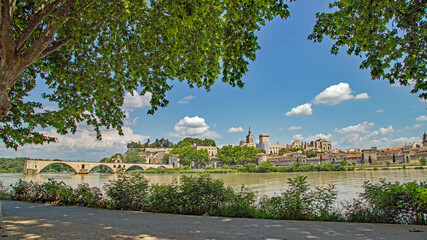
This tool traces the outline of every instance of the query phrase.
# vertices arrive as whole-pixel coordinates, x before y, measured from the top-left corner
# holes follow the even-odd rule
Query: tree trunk
[[[6,92],[7,88],[4,88],[3,86],[1,87],[0,88],[0,119],[7,114],[11,107],[11,105],[8,97]]]
[[[14,71],[8,71],[2,68],[0,68],[0,119],[2,119],[9,111],[12,106],[10,102],[10,100],[7,94],[7,90],[13,86],[19,79],[18,77],[22,71],[16,71],[20,73],[18,74]]]

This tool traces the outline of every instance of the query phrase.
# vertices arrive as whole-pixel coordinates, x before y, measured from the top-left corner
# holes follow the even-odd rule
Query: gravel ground
[[[3,239],[240,239],[280,239],[284,240],[315,239],[341,240],[346,239],[384,239],[388,240],[427,239],[427,226],[380,224],[320,222],[247,219],[216,217],[162,214],[128,211],[122,211],[69,206],[65,207],[12,201],[1,201],[3,215],[0,232]]]

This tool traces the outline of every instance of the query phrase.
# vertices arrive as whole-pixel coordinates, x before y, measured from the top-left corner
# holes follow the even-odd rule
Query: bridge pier
[[[33,169],[27,169],[25,170],[24,168],[24,174],[29,175],[33,175],[38,174],[37,170]]]

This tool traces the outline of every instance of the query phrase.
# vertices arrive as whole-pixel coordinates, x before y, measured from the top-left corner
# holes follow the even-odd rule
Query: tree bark
[[[0,78],[0,119],[7,114],[10,109],[12,106],[7,95],[7,89],[10,87],[7,83],[8,81],[2,78]]]

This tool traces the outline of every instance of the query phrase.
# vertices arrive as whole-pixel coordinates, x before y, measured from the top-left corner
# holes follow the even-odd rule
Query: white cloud
[[[190,102],[188,101],[195,99],[195,97],[190,95],[191,96],[186,96],[182,98],[182,99],[178,101],[178,104],[186,104]]]
[[[377,130],[371,132],[367,134],[362,134],[366,132],[351,132],[342,137],[340,141],[336,142],[334,148],[344,149],[357,148],[365,149],[373,147],[376,147],[380,149],[384,148],[388,148],[409,143],[415,142],[419,142],[422,140],[417,137],[402,137],[395,139],[390,135],[394,133],[401,132],[395,130],[391,124],[387,127],[382,127]],[[415,128],[420,126],[414,125]]]
[[[363,133],[369,133],[368,129],[372,128],[374,125],[374,123],[372,122],[368,123],[370,122],[365,121],[365,122],[357,124],[358,125],[351,125],[347,127],[339,129],[337,129],[333,130],[342,134],[346,134]]]
[[[292,139],[298,141],[304,141],[305,140],[303,136],[301,135],[303,134],[297,134],[293,136]]]
[[[312,107],[311,109],[312,104],[310,103],[305,103],[307,104],[300,105],[294,108],[292,108],[292,110],[286,113],[286,116],[290,116],[307,115],[312,115]]]
[[[301,126],[292,126],[287,129],[290,131],[300,130],[301,128]]]
[[[124,153],[126,150],[126,144],[132,141],[136,142],[140,141],[143,142],[150,137],[148,136],[137,134],[129,127],[123,127],[123,136],[118,135],[117,130],[105,129],[102,130],[102,141],[96,140],[96,134],[91,127],[80,124],[75,134],[59,135],[54,129],[47,132],[41,132],[44,134],[57,138],[57,142],[43,145],[26,145],[22,147],[14,154],[8,150],[5,151],[11,156],[17,156],[37,158],[48,159],[79,160],[88,161],[98,161],[105,157],[110,157],[116,153]]]
[[[211,138],[221,138],[221,137],[217,132],[209,130],[210,127],[206,124],[205,119],[201,118],[197,116],[193,117],[190,117],[186,116],[175,124],[174,129],[170,134],[171,136],[178,137],[188,137]]]
[[[126,116],[124,123],[127,126],[131,126],[137,124],[137,123],[139,119],[139,117],[136,117],[132,119],[127,116],[131,116],[127,114],[126,113],[127,118]]]
[[[141,108],[151,106],[150,103],[150,102],[152,95],[150,92],[145,93],[144,95],[140,95],[138,92],[134,90],[133,93],[133,95],[129,92],[125,94],[124,100],[123,109],[131,111],[135,108]]]
[[[365,121],[365,122],[353,126],[349,126],[345,128],[333,130],[344,135],[340,141],[336,142],[334,148],[344,149],[355,148],[363,148],[378,147],[382,148],[387,147],[392,147],[394,143],[392,139],[385,137],[385,136],[396,132],[392,125],[390,125],[387,127],[382,127],[377,130],[372,131],[368,130],[374,126],[374,123]]]
[[[363,93],[356,95],[357,96],[352,95],[353,90],[352,92],[348,83],[338,83],[340,84],[333,85],[327,88],[322,92],[315,97],[313,101],[313,103],[318,104],[333,105],[337,105],[343,101],[353,99],[357,100],[368,99],[369,97],[367,93]]]
[[[380,109],[375,112],[379,113],[384,112],[386,110],[384,109]]]
[[[353,98],[356,100],[370,99],[369,98],[369,97],[367,93],[362,93],[357,95]]]
[[[380,128],[378,131],[380,135],[387,135],[385,134],[393,133],[394,131],[393,127],[391,126],[393,125],[390,125],[386,128]]]
[[[421,124],[415,124],[415,125],[411,127],[407,127],[404,129],[408,130],[412,130],[418,128],[419,128],[423,125]]]
[[[422,115],[418,117],[414,120],[419,121],[427,121],[427,116],[426,115]]]
[[[231,133],[244,132],[244,129],[241,127],[236,127],[238,128],[232,127],[226,131],[229,133]]]
[[[192,96],[191,95],[183,97],[184,100],[190,100],[195,99],[195,96]]]
[[[350,87],[348,83],[341,83],[334,85],[330,86],[323,91],[314,98],[314,100],[308,103],[298,106],[294,108],[290,111],[286,113],[286,116],[303,115],[312,115],[312,103],[316,104],[335,105],[339,104],[343,101],[352,99],[359,100],[368,99],[369,97],[367,93],[363,93],[355,95],[353,95],[353,92]]]
[[[422,139],[415,137],[402,137],[395,139],[390,137],[386,137],[380,136],[379,131],[375,134],[371,134],[364,136],[359,135],[361,134],[350,134],[345,136],[338,142],[334,144],[333,148],[344,149],[349,149],[354,148],[367,149],[372,147],[376,147],[380,149],[387,148],[414,142],[420,142]]]
[[[300,134],[297,134],[292,137],[293,141],[294,140],[305,142],[316,141],[314,140],[323,139],[329,140],[334,136],[331,134],[327,134],[327,135],[320,133],[319,134],[313,135],[307,136],[309,137],[304,137]]]
[[[381,128],[372,132],[371,133],[367,135],[362,137],[362,139],[366,140],[366,141],[377,138],[377,137],[381,137],[388,134],[393,133],[395,131],[391,124],[386,128]]]

